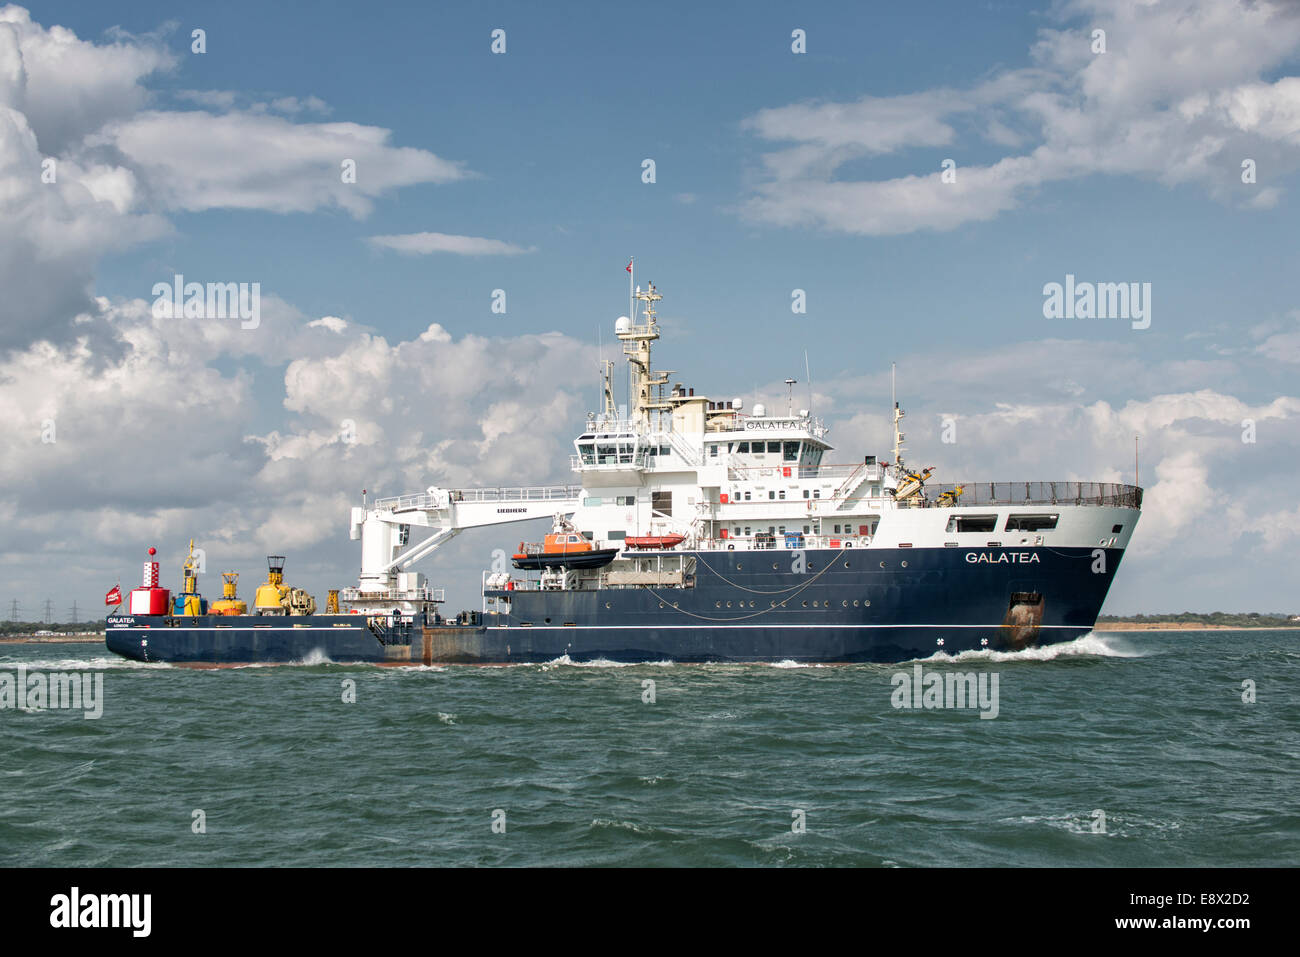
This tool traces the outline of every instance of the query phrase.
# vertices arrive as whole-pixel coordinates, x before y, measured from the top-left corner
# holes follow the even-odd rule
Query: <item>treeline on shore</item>
[[[105,629],[105,622],[102,618],[96,621],[69,623],[20,622],[6,621],[0,622],[0,637],[7,635],[30,635],[39,632],[51,632],[55,634],[73,634],[87,632],[103,633]]]
[[[1300,624],[1285,613],[1229,613],[1221,612],[1203,613],[1183,612],[1177,613],[1143,614],[1125,616],[1103,615],[1098,618],[1098,623],[1124,623],[1128,624],[1161,623],[1188,623],[1237,627],[1278,627]]]

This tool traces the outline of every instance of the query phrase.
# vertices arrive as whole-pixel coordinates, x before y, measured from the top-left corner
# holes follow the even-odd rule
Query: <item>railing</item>
[[[692,551],[745,551],[840,548],[867,548],[870,544],[872,536],[856,534],[824,534],[798,533],[792,542],[787,540],[787,534],[795,537],[796,533],[777,533],[773,538],[745,537],[730,537],[726,539],[710,539],[701,541]]]
[[[363,590],[357,587],[346,587],[340,590],[339,599],[343,602],[388,601],[422,601],[445,602],[445,589],[425,586],[415,589],[383,589]]]
[[[583,469],[606,468],[618,468],[633,467],[643,469],[647,465],[648,447],[641,446],[636,453],[622,453],[611,455],[588,455],[570,454],[570,469],[576,471]]]
[[[624,436],[636,433],[636,423],[629,419],[606,419],[598,416],[585,422],[583,426],[583,434],[599,435],[607,438]]]
[[[582,486],[547,486],[543,487],[509,487],[466,489],[450,489],[440,490],[450,504],[465,502],[519,502],[576,499],[581,495]],[[441,497],[424,492],[413,494],[375,499],[371,507],[393,511],[416,509],[433,509],[441,507],[438,502]]]
[[[689,447],[683,439],[675,433],[670,431],[655,434],[667,438],[670,446],[682,460],[692,467],[701,467],[702,459],[699,454]]]
[[[926,484],[924,490],[927,500],[898,503],[912,507],[937,507],[937,496],[962,487],[963,493],[955,499],[958,506],[1008,505],[1072,505],[1141,508],[1143,491],[1140,487],[1114,483],[1061,481],[1057,482],[979,482],[948,484]]]
[[[878,464],[868,465],[863,464],[800,466],[794,462],[787,462],[780,465],[748,466],[749,467],[729,466],[728,475],[731,480],[746,481],[762,478],[796,477],[801,479],[818,478],[832,479],[841,477],[848,478],[861,469],[866,469],[863,480],[883,480],[885,474],[883,466]],[[783,471],[790,468],[790,476],[785,476]]]

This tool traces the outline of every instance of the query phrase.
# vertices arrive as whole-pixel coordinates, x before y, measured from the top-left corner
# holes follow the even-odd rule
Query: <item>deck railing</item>
[[[955,499],[958,506],[1009,505],[1074,505],[1141,508],[1143,490],[1136,486],[1114,483],[1060,481],[1055,482],[982,482],[929,484],[925,486],[925,501],[914,501],[906,503],[916,507],[936,507],[939,496],[946,492],[962,488],[962,494]]]

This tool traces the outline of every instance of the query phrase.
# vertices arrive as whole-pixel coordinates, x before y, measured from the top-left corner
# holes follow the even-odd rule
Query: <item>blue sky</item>
[[[434,483],[567,482],[567,443],[596,398],[592,349],[626,307],[628,254],[665,295],[659,363],[709,395],[777,398],[810,358],[816,399],[845,461],[885,448],[889,363],[897,360],[913,455],[948,479],[1132,478],[1132,432],[1143,432],[1160,505],[1149,510],[1106,611],[1289,608],[1300,511],[1278,493],[1295,469],[1297,433],[1296,167],[1300,167],[1300,25],[1291,9],[1188,1],[1150,6],[1086,0],[1059,4],[575,4],[306,4],[49,3],[30,7],[7,61],[25,79],[0,97],[33,131],[0,139],[3,172],[54,155],[93,195],[20,195],[5,217],[30,225],[31,246],[0,250],[0,274],[21,287],[5,309],[0,398],[15,448],[0,501],[12,519],[0,563],[25,608],[37,608],[53,569],[75,567],[91,608],[104,578],[130,577],[146,537],[176,553],[192,533],[251,576],[277,535],[298,551],[308,587],[347,584],[356,569],[340,497],[364,485],[396,493]],[[280,303],[255,335],[148,326],[137,305],[176,271],[196,281],[256,281]],[[1043,318],[1043,284],[1079,280],[1152,283],[1152,324]],[[470,607],[484,555],[521,532],[467,534],[422,569]],[[510,244],[511,255],[401,254],[366,240],[430,232]],[[340,192],[327,138],[370,137],[354,192]],[[77,478],[140,467],[176,513],[133,491]],[[361,448],[341,449],[326,440],[340,416],[364,420]],[[52,259],[43,217],[72,227],[50,279],[35,265]],[[57,457],[31,441],[47,414],[61,422]],[[1228,572],[1195,553],[1212,527]],[[938,442],[944,415],[961,423],[955,447]],[[83,305],[44,293],[63,276]],[[347,322],[338,335],[305,324],[328,315]],[[937,179],[947,157],[957,162],[956,188]],[[506,29],[506,54],[489,53],[492,29]],[[792,289],[807,291],[807,315],[790,312]],[[1242,158],[1258,161],[1257,183],[1241,183]],[[193,28],[206,30],[207,53],[189,52]],[[807,31],[807,54],[791,53],[792,29]],[[216,123],[232,138],[204,157]],[[507,290],[507,315],[489,311],[496,288]],[[1244,418],[1259,422],[1257,442],[1240,442]],[[1106,53],[1089,49],[1094,28],[1106,29]],[[447,361],[451,386],[423,375]],[[656,183],[641,182],[644,158],[656,161]],[[569,398],[548,407],[558,381]]]

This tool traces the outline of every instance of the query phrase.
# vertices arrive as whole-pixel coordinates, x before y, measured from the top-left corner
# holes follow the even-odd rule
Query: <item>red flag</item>
[[[105,601],[106,605],[120,605],[122,602],[122,597],[119,586],[115,585],[106,595]]]
[[[628,266],[626,267],[626,271],[630,273],[632,272],[633,261],[630,259]]]

